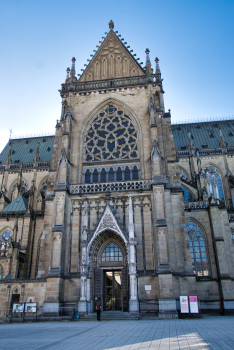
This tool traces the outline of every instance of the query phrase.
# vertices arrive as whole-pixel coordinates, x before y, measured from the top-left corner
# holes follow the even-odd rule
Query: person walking
[[[99,299],[96,305],[97,317],[97,321],[102,321],[100,320],[102,308],[101,306],[101,302]]]

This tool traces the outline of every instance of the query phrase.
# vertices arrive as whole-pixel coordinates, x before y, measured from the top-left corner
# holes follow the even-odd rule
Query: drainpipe
[[[217,278],[219,294],[220,302],[220,311],[221,315],[224,315],[224,304],[223,291],[222,287],[220,269],[218,255],[214,235],[213,225],[211,216],[210,207],[209,205],[208,210],[209,219],[211,230],[212,241],[213,247],[215,260],[217,271]]]

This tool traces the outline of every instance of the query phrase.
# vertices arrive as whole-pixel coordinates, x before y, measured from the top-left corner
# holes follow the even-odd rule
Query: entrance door
[[[122,311],[122,275],[121,270],[113,270],[111,271],[104,271],[104,310],[107,311]]]

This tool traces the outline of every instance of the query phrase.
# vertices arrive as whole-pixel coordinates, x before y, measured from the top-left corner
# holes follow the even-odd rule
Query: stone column
[[[90,281],[87,289],[87,285],[88,269],[87,246],[88,228],[88,205],[86,200],[85,204],[84,223],[82,232],[82,236],[81,247],[82,247],[81,254],[81,274],[80,272],[81,280],[81,284],[80,288],[81,288],[80,296],[80,300],[78,303],[78,311],[81,313],[85,313],[88,311],[87,308],[87,302],[88,298],[87,291],[88,290],[90,295]]]
[[[135,237],[133,218],[133,208],[131,195],[129,195],[129,223],[128,227],[129,233],[129,265],[130,287],[130,292],[129,309],[130,313],[138,313],[139,309],[139,305],[137,293],[137,282],[136,273],[137,275],[136,266],[136,249],[135,247],[137,243]]]

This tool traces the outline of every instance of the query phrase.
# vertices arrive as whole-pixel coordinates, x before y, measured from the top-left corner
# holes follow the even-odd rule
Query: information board
[[[190,312],[193,313],[199,313],[198,305],[198,301],[197,296],[189,296]]]
[[[36,312],[37,304],[38,303],[26,303],[25,306],[25,312],[31,312],[29,313],[33,312]]]
[[[181,313],[189,313],[188,297],[186,296],[180,296],[180,303],[181,309]]]
[[[13,305],[12,312],[15,313],[22,313],[24,310],[24,303],[14,303]]]
[[[147,291],[151,291],[151,285],[145,285],[145,290]]]

